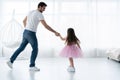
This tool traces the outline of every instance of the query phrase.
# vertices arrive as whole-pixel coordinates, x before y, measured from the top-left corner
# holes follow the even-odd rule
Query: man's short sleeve
[[[38,16],[39,21],[40,20],[44,20],[44,17],[42,13],[41,12]]]

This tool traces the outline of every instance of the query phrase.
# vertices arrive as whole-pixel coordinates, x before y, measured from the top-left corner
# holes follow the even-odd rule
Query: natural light
[[[71,27],[75,29],[75,32],[81,42],[81,47],[83,50],[85,58],[86,57],[99,57],[107,55],[105,53],[107,49],[114,48],[118,48],[120,47],[119,42],[120,44],[120,39],[118,36],[120,33],[119,28],[120,30],[120,25],[119,21],[120,17],[120,2],[117,0],[70,0],[71,1],[67,0],[45,0],[45,1],[47,4],[48,5],[45,12],[43,13],[46,21],[51,27],[61,33],[62,36],[65,37],[67,32],[66,33],[67,28]],[[0,10],[1,10],[0,17],[1,17],[0,24],[1,32],[2,30],[2,29],[5,25],[7,23],[11,20],[13,15],[15,19],[22,27],[23,25],[22,21],[27,14],[30,10],[37,9],[37,5],[39,1],[30,0],[2,0],[2,2],[0,4],[2,4]],[[60,40],[61,39],[55,36],[55,35],[44,28],[43,25],[39,24],[39,27],[37,33],[39,45],[39,50],[40,56],[43,55],[51,56],[58,56],[60,51],[63,47],[64,46],[64,42]],[[3,46],[2,51],[3,52],[2,55],[7,56],[9,56],[15,49]],[[24,54],[24,55],[28,56],[30,52],[31,47],[30,46],[29,48],[30,44],[25,51],[28,53]],[[9,41],[10,37],[11,39],[10,35],[8,35],[4,37],[7,37]],[[11,53],[7,54],[8,50],[10,52],[11,50]],[[11,29],[9,32],[12,31]],[[14,15],[13,13],[14,11]]]

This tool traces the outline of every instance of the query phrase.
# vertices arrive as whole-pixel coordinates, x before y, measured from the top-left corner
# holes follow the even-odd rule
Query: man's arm
[[[53,29],[48,25],[47,24],[45,21],[46,20],[41,20],[41,22],[44,26],[45,28],[54,33],[55,33],[56,37],[57,36],[61,35]]]
[[[23,24],[25,28],[26,26],[27,16],[26,16],[23,21]]]

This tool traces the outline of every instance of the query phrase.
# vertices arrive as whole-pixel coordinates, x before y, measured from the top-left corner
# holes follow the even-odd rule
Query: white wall
[[[50,26],[56,30],[62,34],[60,35],[66,36],[66,31],[68,27],[73,27],[75,30],[76,34],[80,40],[81,42],[81,46],[83,50],[85,58],[86,57],[92,57],[103,56],[107,55],[105,53],[106,49],[119,47],[120,39],[119,37],[120,31],[119,32],[120,26],[119,18],[120,20],[120,1],[118,0],[44,0],[48,5],[45,12],[43,13],[45,17],[46,21]],[[13,11],[14,9],[15,11],[15,19],[22,25],[23,25],[22,22],[23,19],[29,10],[36,9],[39,0],[9,0],[1,0],[0,10],[2,11],[1,15],[2,20],[0,20],[1,26],[4,26],[11,18]],[[60,51],[64,46],[64,42],[60,40],[60,39],[50,32],[48,31],[40,24],[38,30],[37,34],[39,43],[39,55],[42,56],[50,56],[48,57],[58,56]],[[31,54],[26,53],[28,57]],[[29,48],[27,48],[28,50],[29,52]],[[6,53],[5,53],[6,55],[8,54]]]

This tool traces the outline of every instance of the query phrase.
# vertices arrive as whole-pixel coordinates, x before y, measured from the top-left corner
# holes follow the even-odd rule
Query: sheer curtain
[[[67,28],[71,27],[75,29],[75,32],[78,38],[80,39],[81,43],[81,47],[84,53],[84,57],[101,57],[106,56],[106,50],[112,48],[119,48],[120,38],[119,39],[120,30],[119,32],[120,26],[119,20],[120,18],[120,1],[118,0],[44,0],[47,4],[48,5],[45,12],[43,13],[46,21],[51,27],[61,33],[61,34],[64,38],[66,35]],[[8,21],[11,19],[11,15],[13,10],[15,10],[15,19],[22,25],[23,25],[22,22],[23,19],[26,15],[28,11],[32,10],[37,8],[37,4],[39,3],[39,0],[9,0],[1,0],[0,10],[2,11],[1,15],[0,16],[1,18],[0,23],[1,27]],[[48,31],[40,24],[39,25],[37,33],[37,34],[39,45],[39,57],[58,57],[59,55],[59,53],[64,46],[65,45],[63,41],[61,41],[59,37],[57,37],[52,33]],[[24,56],[29,56],[30,54],[31,49],[30,45],[28,45],[24,54]],[[5,56],[11,55],[13,51],[12,50],[10,54],[6,53],[0,53],[1,54],[5,54]]]

